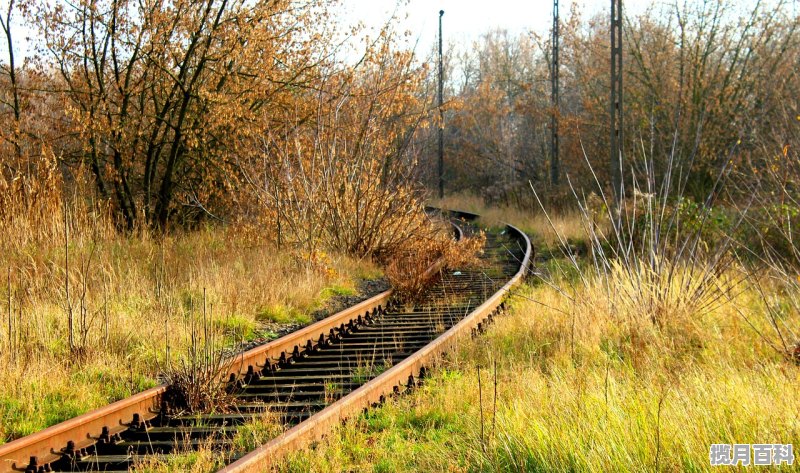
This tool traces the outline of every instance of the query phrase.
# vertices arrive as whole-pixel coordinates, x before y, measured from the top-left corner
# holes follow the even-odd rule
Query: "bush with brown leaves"
[[[411,238],[406,240],[393,251],[384,255],[385,273],[400,300],[405,301],[413,301],[419,298],[430,283],[439,276],[441,269],[477,265],[485,242],[485,235],[481,234],[456,240],[451,235],[443,222],[430,221],[424,231]]]

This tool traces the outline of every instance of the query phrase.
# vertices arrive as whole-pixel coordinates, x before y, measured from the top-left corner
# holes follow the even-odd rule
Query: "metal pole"
[[[623,151],[623,113],[622,100],[623,96],[622,71],[622,0],[611,0],[611,79],[610,102],[610,166],[612,185],[615,201],[618,205],[622,198],[622,173]]]
[[[552,186],[558,186],[560,174],[558,124],[559,118],[559,5],[558,0],[554,0],[553,5],[552,53],[551,78],[551,105],[552,109],[551,122],[551,160],[550,164],[551,182]]]
[[[444,197],[444,126],[443,107],[443,80],[444,76],[443,69],[443,51],[442,28],[442,18],[444,14],[444,10],[440,10],[439,15],[439,68],[438,101],[439,119],[438,142],[438,185],[439,199]]]

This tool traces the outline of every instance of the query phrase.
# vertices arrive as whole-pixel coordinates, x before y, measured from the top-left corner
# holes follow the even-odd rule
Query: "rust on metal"
[[[341,420],[383,401],[387,395],[399,393],[403,386],[412,386],[425,376],[427,370],[441,354],[452,348],[459,340],[484,328],[495,314],[504,307],[503,301],[509,291],[523,276],[532,256],[532,248],[528,237],[516,228],[508,226],[509,231],[516,234],[525,247],[520,269],[513,273],[514,267],[504,277],[512,276],[510,280],[478,307],[452,325],[432,341],[423,334],[411,337],[420,349],[376,377],[324,407],[281,435],[222,470],[226,472],[241,471],[262,471],[288,451],[299,448],[320,437]],[[107,451],[113,440],[150,425],[159,414],[166,385],[161,385],[31,435],[0,446],[0,471],[45,471],[49,464],[63,458],[80,458],[91,448],[95,453],[101,445]],[[317,357],[320,350],[327,350],[344,339],[350,339],[355,350],[371,337],[371,328],[377,319],[384,318],[392,290],[384,292],[320,321],[273,341],[237,355],[221,377],[239,383],[256,392],[260,376],[274,376],[287,368],[290,374],[281,376],[291,378],[308,357]],[[441,270],[444,262],[441,258],[426,271],[426,278]],[[451,211],[448,216],[474,221],[477,215]],[[332,364],[322,356],[316,363],[324,369]],[[463,238],[463,230],[454,223],[455,239]],[[385,346],[388,342],[382,337],[377,337],[374,346]],[[167,430],[176,428],[161,426],[148,431],[148,437],[158,429]],[[418,330],[419,326],[413,324],[405,330]],[[119,460],[110,459],[104,460],[112,463]]]
[[[61,454],[51,450],[56,446],[66,447],[70,441],[74,442],[75,449],[84,448],[95,443],[102,434],[105,426],[112,434],[127,428],[126,424],[132,422],[137,413],[143,420],[155,417],[155,411],[159,408],[161,396],[166,390],[166,386],[161,385],[50,427],[41,431],[0,446],[0,471],[23,471],[34,457],[40,464],[45,464],[60,458]]]
[[[529,237],[515,227],[508,225],[509,230],[519,235],[525,243],[525,255],[518,271],[502,288],[453,327],[421,349],[404,360],[339,400],[315,414],[308,419],[222,469],[218,473],[241,473],[266,471],[288,452],[301,448],[320,438],[333,427],[352,415],[356,415],[375,404],[380,403],[385,396],[394,392],[395,387],[406,384],[409,379],[422,377],[426,369],[436,358],[449,350],[461,339],[466,337],[501,306],[506,296],[512,288],[522,280],[532,259],[532,249]]]
[[[94,444],[103,433],[103,427],[108,428],[113,433],[124,430],[137,413],[143,421],[155,418],[161,406],[161,396],[167,389],[167,385],[161,385],[143,392],[55,425],[34,434],[21,438],[0,446],[0,472],[24,471],[34,457],[39,464],[46,464],[61,458],[61,452],[53,450],[55,446],[66,447],[69,441],[73,441],[77,450]],[[295,346],[305,346],[309,340],[320,340],[332,330],[357,318],[385,306],[392,293],[390,289],[318,322],[298,330],[278,339],[245,352],[237,356],[232,365],[232,374],[237,377],[246,374],[248,370],[267,360],[274,362],[292,352]]]
[[[299,346],[307,346],[310,342],[319,344],[323,337],[330,334],[332,330],[337,329],[365,315],[386,307],[386,304],[394,291],[390,289],[373,297],[329,317],[312,324],[266,344],[256,347],[237,356],[231,367],[230,374],[238,377],[247,373],[249,367],[254,367],[266,360],[271,363],[277,363],[282,360],[286,360],[287,355],[299,352]]]

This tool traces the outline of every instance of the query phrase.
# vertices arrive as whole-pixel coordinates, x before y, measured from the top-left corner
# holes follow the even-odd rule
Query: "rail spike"
[[[25,473],[37,473],[40,471],[40,467],[38,461],[38,457],[36,456],[32,456],[29,458],[29,462],[25,469],[24,468]]]

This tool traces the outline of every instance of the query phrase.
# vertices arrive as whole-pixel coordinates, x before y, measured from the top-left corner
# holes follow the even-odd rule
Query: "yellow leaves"
[[[789,147],[789,146],[787,143],[783,148],[782,152],[784,157],[788,157]]]

